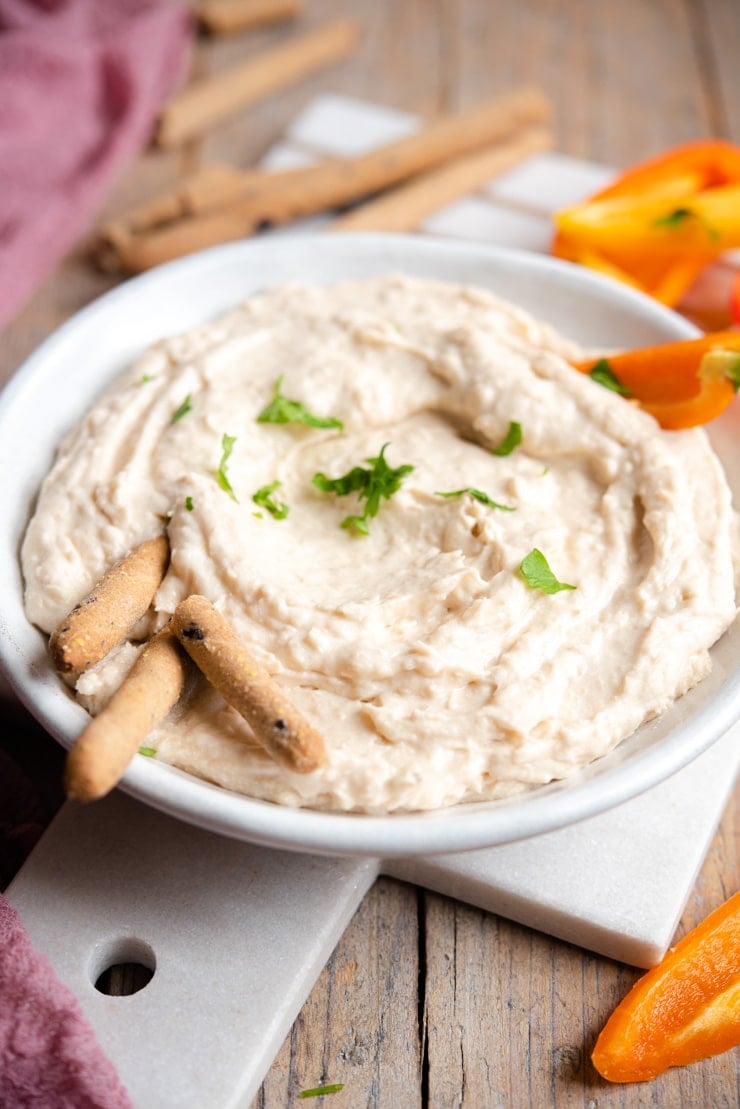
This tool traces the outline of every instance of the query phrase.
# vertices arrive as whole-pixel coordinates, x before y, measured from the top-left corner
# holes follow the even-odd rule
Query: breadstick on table
[[[153,227],[192,215],[230,201],[241,195],[247,186],[254,183],[261,175],[261,171],[254,169],[241,170],[228,164],[216,163],[199,169],[176,187],[141,204],[124,214],[119,221],[135,234]]]
[[[125,267],[125,259],[137,253],[139,237],[155,229],[174,224],[179,220],[217,210],[242,196],[256,185],[280,188],[287,181],[304,171],[303,167],[270,172],[254,168],[240,169],[224,164],[214,164],[198,171],[176,188],[151,199],[103,226],[100,231],[93,249],[94,259],[104,272],[118,273]]]
[[[87,597],[78,604],[54,632],[50,641],[50,648],[55,667],[62,674],[76,676],[105,657],[125,636],[133,626],[146,612],[164,576],[168,564],[169,548],[166,536],[162,535],[141,543],[107,572]]]
[[[80,801],[96,800],[108,793],[117,783],[144,739],[166,716],[181,696],[185,684],[187,660],[174,636],[166,627],[144,647],[121,685],[104,708],[83,730],[67,757],[65,775],[65,787],[68,798]]]
[[[447,204],[479,188],[494,177],[508,170],[529,156],[552,146],[552,135],[546,128],[532,127],[494,147],[462,157],[407,182],[358,207],[331,223],[329,230],[354,231],[368,231],[372,230],[399,231],[413,230],[427,217]]]
[[[348,20],[340,20],[307,33],[241,64],[217,76],[200,80],[172,98],[163,107],[155,133],[155,142],[162,147],[172,147],[194,138],[238,111],[274,92],[297,82],[308,75],[349,56],[356,48],[359,38],[356,24]]]
[[[418,133],[354,158],[330,161],[291,172],[280,181],[271,181],[269,174],[249,186],[242,197],[213,212],[183,220],[161,230],[137,236],[120,255],[123,270],[136,273],[184,254],[251,234],[265,225],[281,225],[302,217],[340,207],[387,188],[433,168],[450,159],[511,139],[524,127],[548,122],[552,113],[548,100],[537,89],[523,89],[481,104],[465,112],[432,121]]]
[[[228,34],[248,30],[294,19],[300,12],[301,6],[298,0],[199,0],[194,9],[200,27],[212,34]]]
[[[208,211],[234,200],[261,176],[261,170],[240,170],[227,164],[214,164],[200,169],[175,188],[148,200],[106,224],[100,230],[92,252],[102,271],[114,273],[120,271],[120,258],[132,249],[135,235],[195,214]]]
[[[229,623],[205,597],[193,595],[179,604],[172,619],[172,629],[193,660],[205,676],[231,706],[239,712],[250,725],[258,741],[279,764],[295,772],[310,773],[326,762],[326,755],[322,737],[294,707],[285,693],[265,669],[251,655],[240,641]]]

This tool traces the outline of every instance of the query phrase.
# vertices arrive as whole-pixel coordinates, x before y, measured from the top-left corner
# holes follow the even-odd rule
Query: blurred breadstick
[[[242,197],[213,212],[180,221],[158,231],[136,237],[120,255],[121,267],[127,272],[139,272],[184,254],[251,234],[265,225],[280,225],[317,212],[334,209],[381,191],[442,164],[446,161],[513,138],[524,127],[548,122],[552,112],[548,100],[537,89],[522,89],[476,106],[465,112],[432,121],[417,133],[354,158],[331,161],[291,172],[279,182],[271,182],[269,174],[249,186]]]
[[[67,757],[65,776],[65,787],[68,798],[80,801],[90,801],[102,797],[115,786],[144,739],[166,716],[181,696],[185,684],[187,660],[177,641],[167,628],[151,640],[140,653],[122,684],[105,707],[83,730]]]
[[[167,102],[162,110],[155,134],[155,142],[161,147],[173,147],[195,137],[242,109],[276,91],[290,85],[315,72],[350,55],[357,46],[359,36],[356,25],[348,20],[341,20],[307,33],[216,76],[198,81]]]
[[[51,636],[50,647],[54,665],[62,674],[76,676],[105,657],[124,637],[147,610],[164,576],[168,561],[169,551],[167,538],[163,535],[141,543],[109,570],[86,598],[77,605]]]
[[[252,169],[241,170],[226,164],[214,164],[200,169],[174,188],[142,204],[126,213],[121,220],[131,232],[138,233],[152,227],[204,211],[234,199],[243,193],[246,186],[260,177],[260,171]]]
[[[420,176],[364,204],[336,220],[330,225],[330,229],[346,231],[367,231],[374,230],[397,231],[413,230],[427,217],[447,204],[479,188],[492,178],[508,170],[527,157],[552,146],[552,135],[546,128],[533,127],[495,147],[460,158]]]
[[[200,170],[174,188],[127,212],[102,227],[93,249],[95,260],[104,271],[114,273],[130,268],[130,259],[136,259],[141,240],[146,244],[148,233],[189,217],[204,214],[222,208],[247,193],[256,185],[279,188],[297,174],[304,173],[304,168],[270,172],[254,168],[242,169],[223,164],[216,164]]]
[[[250,725],[258,741],[279,764],[296,772],[307,774],[326,762],[324,743],[320,735],[293,706],[287,696],[271,676],[247,651],[228,622],[205,597],[192,595],[178,606],[172,619],[172,629],[198,667],[229,704],[239,712]]]
[[[199,0],[195,7],[195,14],[199,24],[203,29],[213,34],[229,34],[294,19],[302,8],[298,0]]]

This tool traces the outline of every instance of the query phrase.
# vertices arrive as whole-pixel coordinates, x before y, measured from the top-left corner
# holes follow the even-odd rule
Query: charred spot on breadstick
[[[294,706],[285,692],[268,672],[248,651],[224,616],[204,597],[194,595],[179,604],[172,619],[172,630],[201,671],[219,693],[249,724],[256,739],[277,763],[295,772],[309,774],[327,761],[323,738]]]
[[[181,634],[188,640],[204,640],[204,632],[196,625],[192,624],[183,628]]]
[[[50,650],[56,670],[65,675],[77,676],[102,659],[119,643],[147,610],[165,574],[169,557],[167,537],[163,535],[143,542],[112,567],[94,587],[90,594],[76,605],[51,636]]]

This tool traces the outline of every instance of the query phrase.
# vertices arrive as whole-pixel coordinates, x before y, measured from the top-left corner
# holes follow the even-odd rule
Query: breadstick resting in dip
[[[67,670],[76,698],[99,720],[162,631],[183,668],[144,740],[148,754],[232,791],[291,806],[365,813],[411,811],[508,796],[566,776],[608,752],[710,673],[710,649],[736,618],[739,527],[725,476],[702,428],[670,432],[609,382],[575,368],[595,355],[482,289],[391,275],[326,287],[284,286],[258,295],[208,325],[155,344],[107,391],[65,441],[44,483],[22,547],[26,613],[52,635],[111,568],[152,537],[166,535],[170,556],[149,598],[105,655]]]

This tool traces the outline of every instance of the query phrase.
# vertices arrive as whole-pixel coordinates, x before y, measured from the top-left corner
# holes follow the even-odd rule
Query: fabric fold
[[[0,327],[7,323],[21,308],[92,221],[117,177],[148,141],[161,104],[184,72],[191,35],[191,18],[186,8],[159,0],[0,0],[0,195],[3,199],[0,220]]]

